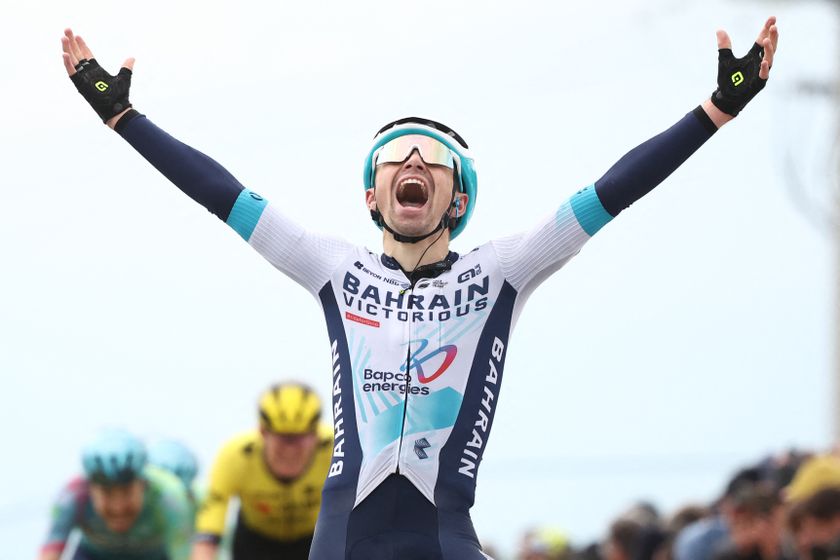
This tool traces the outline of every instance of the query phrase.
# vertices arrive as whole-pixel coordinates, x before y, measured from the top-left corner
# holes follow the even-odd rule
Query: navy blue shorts
[[[240,515],[237,523],[232,546],[232,560],[306,560],[309,556],[313,536],[291,541],[282,541],[264,536],[248,528]]]
[[[354,509],[349,513],[332,514],[322,510],[309,560],[485,560],[489,557],[483,554],[468,512],[443,511],[433,505],[403,476],[391,475]]]

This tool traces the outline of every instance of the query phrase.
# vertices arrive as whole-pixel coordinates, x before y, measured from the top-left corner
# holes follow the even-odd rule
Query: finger
[[[86,59],[90,59],[94,58],[92,53],[82,37],[77,35],[75,36],[76,40],[78,44],[82,57]]]
[[[762,44],[764,38],[768,37],[770,33],[770,29],[776,22],[776,16],[772,16],[767,19],[758,36],[755,43]]]
[[[778,43],[779,35],[777,26],[775,24],[770,27],[770,38],[774,52],[776,51]]]
[[[135,59],[134,57],[130,57],[123,62],[122,67],[133,71],[134,63],[135,63]]]
[[[723,30],[719,30],[716,32],[717,38],[718,49],[731,49],[732,47],[731,41],[727,33]]]
[[[763,61],[767,61],[769,67],[772,67],[775,52],[772,43],[771,39],[767,38],[763,42],[764,54]]]
[[[70,61],[75,68],[79,61],[77,57],[74,56],[70,43],[69,39],[66,37],[62,37],[61,41],[62,45],[62,49],[64,53],[69,57]]]
[[[68,76],[72,76],[76,73],[75,66],[72,62],[69,54],[63,53],[62,55],[65,68],[68,74]]]
[[[769,78],[770,65],[766,58],[761,62],[759,74],[759,78],[766,80]]]
[[[68,40],[69,46],[71,50],[71,54],[75,57],[77,62],[84,58],[81,53],[76,38],[71,29],[65,29],[65,34]]]

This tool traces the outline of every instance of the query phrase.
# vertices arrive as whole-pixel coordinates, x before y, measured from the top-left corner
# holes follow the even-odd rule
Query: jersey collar
[[[382,264],[387,268],[393,270],[401,270],[413,285],[418,280],[424,278],[434,278],[451,269],[452,265],[458,260],[459,256],[457,252],[449,251],[448,255],[441,261],[420,266],[410,273],[403,270],[397,260],[390,256],[383,253],[380,258]]]

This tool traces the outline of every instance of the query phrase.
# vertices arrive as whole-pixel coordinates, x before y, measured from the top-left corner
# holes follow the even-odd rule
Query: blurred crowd
[[[762,460],[735,473],[719,495],[708,503],[688,504],[669,515],[664,515],[651,503],[637,503],[612,521],[600,541],[577,547],[561,529],[535,527],[522,537],[515,560],[824,560],[840,557],[840,452],[817,454],[791,450]]]

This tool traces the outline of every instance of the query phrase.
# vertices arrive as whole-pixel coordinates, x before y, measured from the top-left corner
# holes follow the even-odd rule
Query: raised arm
[[[528,292],[577,253],[586,241],[627,207],[652,190],[680,166],[722,126],[734,118],[766,84],[778,41],[776,17],[770,17],[764,24],[755,43],[745,57],[736,59],[731,50],[731,42],[725,31],[717,31],[719,62],[717,81],[719,86],[708,99],[668,129],[644,142],[627,153],[598,180],[576,193],[551,217],[526,233],[493,241],[501,266],[512,285],[518,290]]]
[[[235,177],[214,160],[171,136],[131,107],[129,96],[134,58],[127,59],[116,76],[110,75],[98,63],[84,40],[67,28],[62,39],[63,58],[66,71],[79,92],[107,125],[116,131],[159,171],[187,195],[224,221],[273,265],[315,294],[323,286],[336,264],[351,248],[347,243],[310,233],[286,217],[259,195],[243,187]]]
[[[62,40],[64,66],[77,89],[106,124],[116,131],[159,171],[186,194],[224,221],[228,220],[233,207],[244,188],[226,169],[209,157],[172,137],[132,108],[129,97],[134,58],[127,58],[116,77],[108,74],[98,63],[83,38],[73,34],[72,30],[67,29]]]
[[[746,56],[736,60],[732,53],[730,39],[725,31],[719,30],[717,34],[719,54],[718,87],[707,100],[669,129],[638,146],[623,157],[600,179],[594,183],[594,189],[609,218],[617,216],[621,211],[656,187],[685,161],[722,126],[734,118],[765,85],[768,78],[778,40],[775,16],[765,22],[754,45]]]

